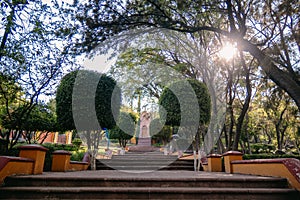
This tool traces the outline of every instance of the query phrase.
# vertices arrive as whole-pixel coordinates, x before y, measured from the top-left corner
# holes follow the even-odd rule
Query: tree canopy
[[[57,109],[57,116],[58,122],[62,130],[67,130],[80,129],[77,131],[86,130],[100,130],[104,128],[112,128],[115,124],[115,118],[117,119],[120,108],[121,98],[120,90],[113,79],[105,75],[93,71],[79,70],[80,71],[75,71],[68,74],[63,78],[57,91],[56,101]],[[77,122],[73,121],[77,119]]]
[[[74,71],[64,76],[61,81],[56,93],[56,104],[57,120],[61,131],[70,130],[74,130],[75,126],[73,117],[72,112],[72,97],[73,89],[76,77],[78,71]]]
[[[160,109],[160,116],[166,116],[166,125],[180,126],[182,123],[186,126],[197,124],[206,124],[210,121],[211,103],[209,94],[206,86],[202,83],[196,80],[192,79],[188,79],[183,81],[178,81],[172,84],[171,86],[165,87],[159,100],[159,104],[164,109]],[[187,93],[187,85],[190,85],[193,91]],[[187,116],[183,116],[182,109],[186,109],[192,109],[185,112]],[[197,116],[193,115],[195,114],[194,109],[198,110]],[[192,105],[195,103],[193,97],[197,98],[196,99],[196,105]],[[186,107],[184,108],[183,103]],[[173,89],[176,88],[176,90]]]
[[[127,1],[115,0],[100,1],[94,0],[87,3],[76,5],[77,15],[77,19],[81,22],[79,39],[74,49],[77,53],[88,52],[92,52],[102,47],[107,48],[105,45],[100,45],[104,41],[108,41],[112,36],[127,35],[132,38],[128,31],[133,30],[143,32],[147,31],[147,27],[168,29],[192,34],[205,34],[205,31],[214,32],[216,36],[221,42],[228,41],[236,45],[239,50],[249,53],[252,56],[259,62],[261,68],[267,76],[292,97],[299,109],[300,108],[300,102],[299,59],[297,59],[300,50],[299,45],[299,4],[293,0],[260,1],[240,0],[234,1],[230,0],[222,1],[219,0],[207,1],[198,0],[194,1],[184,1],[170,0],[166,1],[138,0]]]
[[[0,27],[1,31],[0,36],[0,76],[9,80],[10,87],[6,87],[8,82],[2,82],[0,93],[2,111],[1,115],[5,115],[5,120],[10,126],[10,130],[5,130],[4,138],[11,143],[10,148],[13,146],[22,132],[22,128],[27,123],[32,111],[41,103],[54,94],[58,81],[67,70],[75,66],[75,57],[68,53],[68,46],[70,41],[65,32],[61,30],[61,23],[68,20],[66,14],[62,12],[61,6],[55,1],[50,2],[29,0],[6,0],[0,2]],[[15,132],[13,140],[9,139],[11,131]]]

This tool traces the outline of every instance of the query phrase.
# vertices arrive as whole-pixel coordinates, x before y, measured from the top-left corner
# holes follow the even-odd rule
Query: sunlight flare
[[[233,59],[237,52],[236,46],[230,43],[225,43],[219,53],[221,58],[226,59],[228,61]]]

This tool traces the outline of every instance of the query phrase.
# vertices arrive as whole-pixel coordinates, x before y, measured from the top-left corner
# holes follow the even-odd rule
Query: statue
[[[142,113],[140,119],[140,130],[139,139],[142,138],[148,138],[150,137],[149,128],[151,121],[151,115],[145,111],[143,112]]]
[[[140,119],[140,131],[139,135],[138,146],[151,146],[151,140],[150,133],[149,129],[151,121],[151,117],[150,113],[149,113],[145,111],[144,110],[141,114]]]
[[[151,118],[151,114],[146,111],[144,111],[141,113],[140,120],[140,128],[138,136],[138,142],[137,146],[133,146],[129,148],[129,151],[138,151],[143,152],[156,151],[160,150],[156,147],[152,147],[151,144],[150,128]]]

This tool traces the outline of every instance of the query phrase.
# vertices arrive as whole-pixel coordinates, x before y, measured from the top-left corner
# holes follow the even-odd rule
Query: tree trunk
[[[243,67],[243,69],[246,74],[245,73],[246,79],[245,78],[246,88],[246,93],[247,93],[245,101],[243,105],[242,110],[238,118],[236,128],[236,133],[234,142],[233,146],[233,150],[238,150],[238,144],[240,139],[243,123],[245,117],[248,110],[251,99],[252,89],[251,90],[250,75],[250,68],[247,68],[246,64],[243,57],[242,53],[240,53],[241,55],[241,59]]]
[[[228,105],[228,109],[227,107],[230,117],[230,122],[228,132],[228,136],[229,136],[228,140],[228,144],[227,149],[230,150],[232,149],[232,142],[233,134],[234,120],[235,122],[234,117],[233,106],[234,98],[232,89],[233,85],[233,79],[230,71],[228,69],[229,80],[228,78],[227,94],[229,99],[227,105]]]
[[[290,97],[294,100],[297,106],[299,111],[300,111],[300,86],[298,82],[292,78],[294,76],[292,76],[287,72],[282,70],[275,65],[269,57],[262,52],[259,48],[248,41],[244,39],[240,41],[240,45],[243,50],[248,52],[258,60],[261,67],[266,74],[272,81],[286,92],[288,93]]]

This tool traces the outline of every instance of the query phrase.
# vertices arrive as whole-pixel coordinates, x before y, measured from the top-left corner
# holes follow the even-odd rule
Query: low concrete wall
[[[0,156],[0,187],[3,183],[4,179],[8,176],[18,174],[32,174],[33,172],[34,164],[34,160],[27,158],[16,157],[4,156]]]
[[[292,158],[287,158],[285,159],[265,159],[245,160],[241,160],[231,161],[232,173],[250,174],[253,175],[271,176],[287,178],[288,181],[291,187],[295,188],[300,191],[300,161],[296,159]]]
[[[89,164],[90,163],[86,162],[70,161],[69,168],[69,170],[74,171],[78,171],[87,170],[89,166]]]
[[[8,176],[16,174],[42,174],[44,165],[46,151],[49,150],[39,145],[33,144],[32,145],[28,145],[20,146],[19,148],[20,150],[19,157],[4,156],[0,156],[0,184],[2,184],[6,176]]]
[[[61,172],[70,171],[76,171],[87,170],[89,166],[89,161],[90,161],[86,156],[83,158],[83,162],[70,161],[71,153],[67,151],[61,150],[57,150],[52,153],[52,164],[51,171]]]

